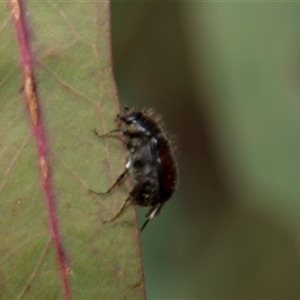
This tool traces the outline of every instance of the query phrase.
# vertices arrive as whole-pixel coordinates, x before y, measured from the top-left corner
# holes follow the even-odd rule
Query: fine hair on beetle
[[[146,218],[140,229],[141,232],[152,218],[158,215],[164,205],[171,197],[177,188],[178,178],[178,172],[176,160],[174,155],[173,146],[167,137],[164,130],[159,117],[157,117],[153,111],[148,109],[140,110],[130,109],[126,106],[124,111],[116,116],[116,120],[118,127],[104,134],[99,134],[96,129],[94,132],[100,138],[104,138],[113,136],[119,134],[123,137],[124,143],[129,153],[125,165],[125,169],[118,177],[111,187],[104,192],[100,192],[90,191],[98,195],[108,194],[129,174],[132,180],[133,186],[128,195],[115,215],[109,219],[103,220],[106,223],[116,220],[123,212],[128,202],[131,202],[136,205],[150,208],[145,217]]]

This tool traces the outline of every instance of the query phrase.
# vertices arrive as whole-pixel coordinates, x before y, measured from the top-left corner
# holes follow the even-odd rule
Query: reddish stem
[[[48,213],[48,219],[51,237],[56,251],[56,255],[60,271],[64,294],[64,299],[70,300],[69,286],[67,277],[68,273],[68,268],[64,256],[62,245],[60,239],[58,227],[58,222],[56,217],[55,202],[51,185],[50,176],[47,153],[47,147],[43,131],[36,84],[34,78],[34,71],[31,62],[32,58],[29,45],[28,35],[26,30],[25,13],[24,9],[22,5],[22,0],[9,0],[11,9],[12,16],[20,49],[20,61],[23,74],[24,94],[32,126],[32,130],[35,136],[38,156],[38,163],[40,170],[41,179],[46,201]]]

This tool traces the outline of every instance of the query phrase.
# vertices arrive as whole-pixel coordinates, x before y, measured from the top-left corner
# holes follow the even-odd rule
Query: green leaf
[[[95,127],[100,133],[115,128],[114,119],[120,108],[113,79],[110,48],[109,1],[77,2],[44,1],[40,2],[23,1],[22,6],[15,0],[0,4],[0,64],[1,68],[0,81],[0,207],[0,243],[0,299],[145,299],[138,233],[134,208],[130,207],[115,222],[104,224],[101,220],[113,216],[126,197],[129,190],[121,186],[108,195],[100,196],[89,193],[89,189],[104,192],[124,169],[125,155],[121,141],[117,139],[99,139],[91,132]],[[21,36],[22,28],[25,34],[23,42]],[[26,59],[26,45],[30,54]]]

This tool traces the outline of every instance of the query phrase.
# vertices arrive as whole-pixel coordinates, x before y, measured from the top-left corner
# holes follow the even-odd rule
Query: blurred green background
[[[300,3],[200,2],[138,2],[112,2],[112,45],[115,75],[123,105],[133,105],[139,108],[153,107],[162,115],[168,130],[177,136],[180,182],[177,193],[161,212],[160,216],[151,222],[142,235],[142,251],[148,299],[261,298],[300,298],[300,253],[299,249],[300,213],[300,46]],[[141,210],[141,218],[146,211]]]

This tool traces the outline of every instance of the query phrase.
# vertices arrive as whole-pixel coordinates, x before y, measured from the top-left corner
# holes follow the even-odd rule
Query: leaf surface
[[[122,145],[119,139],[99,139],[91,132],[95,127],[100,133],[115,128],[114,119],[119,110],[116,90],[113,79],[110,53],[109,2],[105,1],[58,2],[54,1],[30,2],[13,0],[0,4],[0,63],[1,67],[0,82],[0,161],[0,224],[1,252],[0,277],[0,299],[141,299],[145,297],[138,235],[134,210],[130,207],[115,222],[104,224],[101,220],[113,216],[129,191],[121,186],[108,195],[100,196],[89,193],[90,188],[97,191],[106,190],[123,170],[125,157]],[[23,29],[24,33],[23,43],[20,33]],[[29,56],[24,55],[27,46]]]

